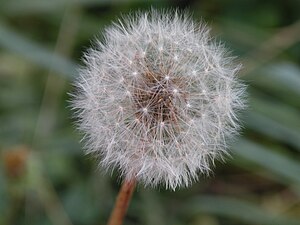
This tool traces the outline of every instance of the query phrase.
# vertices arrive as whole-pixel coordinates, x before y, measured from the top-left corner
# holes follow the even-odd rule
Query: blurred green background
[[[90,46],[90,41],[122,13],[127,13],[140,9],[177,7],[181,9],[188,9],[196,20],[204,19],[212,29],[212,34],[224,42],[243,65],[240,75],[249,86],[249,108],[243,115],[244,126],[243,133],[232,147],[232,157],[227,159],[225,163],[217,163],[213,176],[203,178],[188,189],[181,189],[176,192],[139,187],[135,193],[125,221],[125,225],[143,224],[149,225],[300,225],[300,41],[300,0],[240,0],[186,1],[156,0],[149,1],[125,0],[120,1],[96,0],[0,0],[0,224],[7,225],[100,225],[106,222],[118,191],[120,182],[116,174],[106,174],[102,171],[96,170],[97,164],[93,159],[84,155],[80,141],[81,137],[72,124],[73,120],[68,105],[68,94],[72,89],[71,83],[77,76],[76,68],[80,63],[81,53]]]

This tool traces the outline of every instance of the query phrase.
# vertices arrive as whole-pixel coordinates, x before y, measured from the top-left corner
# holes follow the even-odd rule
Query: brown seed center
[[[182,82],[175,78],[171,79],[161,74],[157,74],[150,72],[148,72],[141,75],[141,79],[138,80],[134,85],[134,94],[133,96],[136,109],[136,118],[146,126],[150,130],[155,131],[157,127],[163,125],[167,125],[178,126],[179,111],[178,107],[181,100],[186,99],[185,94],[181,91],[180,87]]]

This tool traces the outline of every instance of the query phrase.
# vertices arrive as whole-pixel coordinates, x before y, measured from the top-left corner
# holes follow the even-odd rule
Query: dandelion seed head
[[[78,128],[85,133],[86,152],[99,156],[101,166],[105,168],[117,168],[125,179],[134,178],[147,186],[156,186],[160,184],[171,189],[189,185],[198,178],[200,174],[206,174],[210,172],[213,160],[227,153],[228,141],[237,134],[239,127],[237,114],[244,106],[244,87],[236,76],[239,66],[234,64],[222,45],[218,44],[210,37],[208,28],[202,24],[196,24],[186,15],[182,15],[178,12],[165,12],[153,10],[148,13],[138,13],[125,18],[107,28],[104,33],[104,42],[96,41],[96,45],[85,53],[84,61],[85,65],[80,72],[80,77],[76,82],[77,92],[71,102],[78,120]]]

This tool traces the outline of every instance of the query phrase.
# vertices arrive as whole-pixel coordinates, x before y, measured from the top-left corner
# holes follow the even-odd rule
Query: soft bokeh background
[[[90,46],[90,39],[100,34],[102,30],[122,13],[132,12],[138,9],[176,7],[189,9],[196,20],[204,19],[211,26],[213,35],[226,44],[244,65],[240,75],[249,86],[249,108],[244,114],[244,125],[243,134],[232,147],[232,158],[227,159],[226,163],[217,163],[214,175],[208,179],[204,177],[190,188],[174,192],[161,189],[152,190],[139,187],[135,193],[124,225],[185,225],[300,225],[300,40],[300,0],[248,0],[180,1],[162,0],[153,1],[66,0],[0,0],[0,217],[0,225],[98,225],[105,224],[112,206],[120,184],[116,174],[106,174],[96,170],[96,162],[82,153],[82,147],[79,143],[81,137],[74,128],[68,104],[68,92],[72,90],[71,83],[77,75],[76,68],[84,50]]]

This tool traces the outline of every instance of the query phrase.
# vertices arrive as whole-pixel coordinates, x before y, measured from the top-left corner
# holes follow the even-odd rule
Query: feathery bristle
[[[147,185],[155,186],[162,183],[167,188],[174,189],[179,186],[188,186],[193,180],[197,180],[200,173],[207,174],[210,170],[210,163],[217,157],[226,154],[228,140],[235,136],[239,128],[237,121],[237,112],[244,107],[244,87],[236,76],[239,66],[233,64],[232,58],[227,55],[223,46],[218,44],[209,36],[208,29],[202,24],[195,25],[187,15],[180,16],[178,12],[161,12],[153,10],[148,13],[140,13],[130,16],[107,28],[104,33],[104,42],[97,41],[95,48],[88,51],[84,56],[85,65],[80,72],[81,76],[76,83],[78,92],[73,99],[72,104],[77,116],[79,129],[85,133],[86,153],[98,155],[100,159],[100,165],[105,168],[112,167],[117,167],[124,178],[135,178]]]

